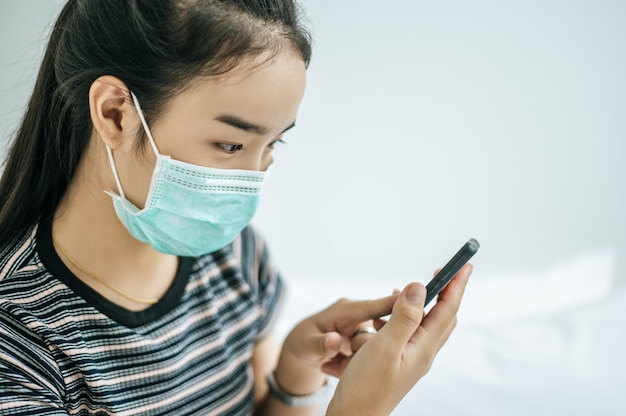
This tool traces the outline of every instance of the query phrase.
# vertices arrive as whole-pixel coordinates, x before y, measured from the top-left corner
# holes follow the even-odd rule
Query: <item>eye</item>
[[[239,144],[223,143],[218,143],[217,146],[225,152],[229,154],[233,154],[242,149],[243,145]]]
[[[270,149],[274,149],[274,148],[278,143],[282,144],[286,144],[286,143],[283,139],[279,139],[270,143],[267,147]]]

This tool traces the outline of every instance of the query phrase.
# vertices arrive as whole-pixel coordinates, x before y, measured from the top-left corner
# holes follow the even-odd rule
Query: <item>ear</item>
[[[130,150],[134,143],[141,122],[132,101],[129,89],[121,80],[112,76],[102,76],[95,80],[89,89],[89,102],[91,118],[94,128],[97,132],[100,139],[112,149],[119,149]]]

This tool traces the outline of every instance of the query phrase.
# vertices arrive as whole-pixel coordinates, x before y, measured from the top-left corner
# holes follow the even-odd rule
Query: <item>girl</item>
[[[471,267],[464,268],[443,293],[432,311],[423,319],[424,286],[412,282],[400,293],[367,302],[341,300],[297,325],[278,349],[271,327],[284,287],[263,240],[249,224],[257,206],[260,192],[272,162],[272,150],[294,123],[304,91],[311,46],[296,4],[290,0],[68,0],[53,29],[30,103],[5,165],[0,188],[0,413],[32,415],[104,414],[127,415],[313,415],[329,374],[341,378],[327,410],[328,415],[387,415],[424,373],[450,333]]]

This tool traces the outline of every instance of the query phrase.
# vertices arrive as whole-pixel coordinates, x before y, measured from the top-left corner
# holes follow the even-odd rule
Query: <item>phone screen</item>
[[[433,278],[426,286],[427,293],[425,302],[425,306],[432,301],[437,295],[450,281],[467,261],[476,253],[480,246],[478,242],[471,237],[463,246]]]

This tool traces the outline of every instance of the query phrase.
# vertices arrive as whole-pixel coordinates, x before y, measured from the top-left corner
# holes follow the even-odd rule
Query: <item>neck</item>
[[[143,299],[160,299],[170,286],[176,273],[178,262],[178,257],[158,252],[150,246],[133,238],[117,217],[111,198],[103,190],[116,189],[110,184],[112,176],[103,173],[101,177],[91,177],[87,180],[80,166],[77,173],[55,213],[52,228],[52,234],[57,243],[56,251],[68,268],[80,279],[110,301],[130,310],[141,310],[150,306],[144,303],[135,301],[120,295],[118,291]],[[91,172],[109,172],[110,168],[106,166],[95,167],[89,162]],[[96,275],[98,280],[89,276]]]

